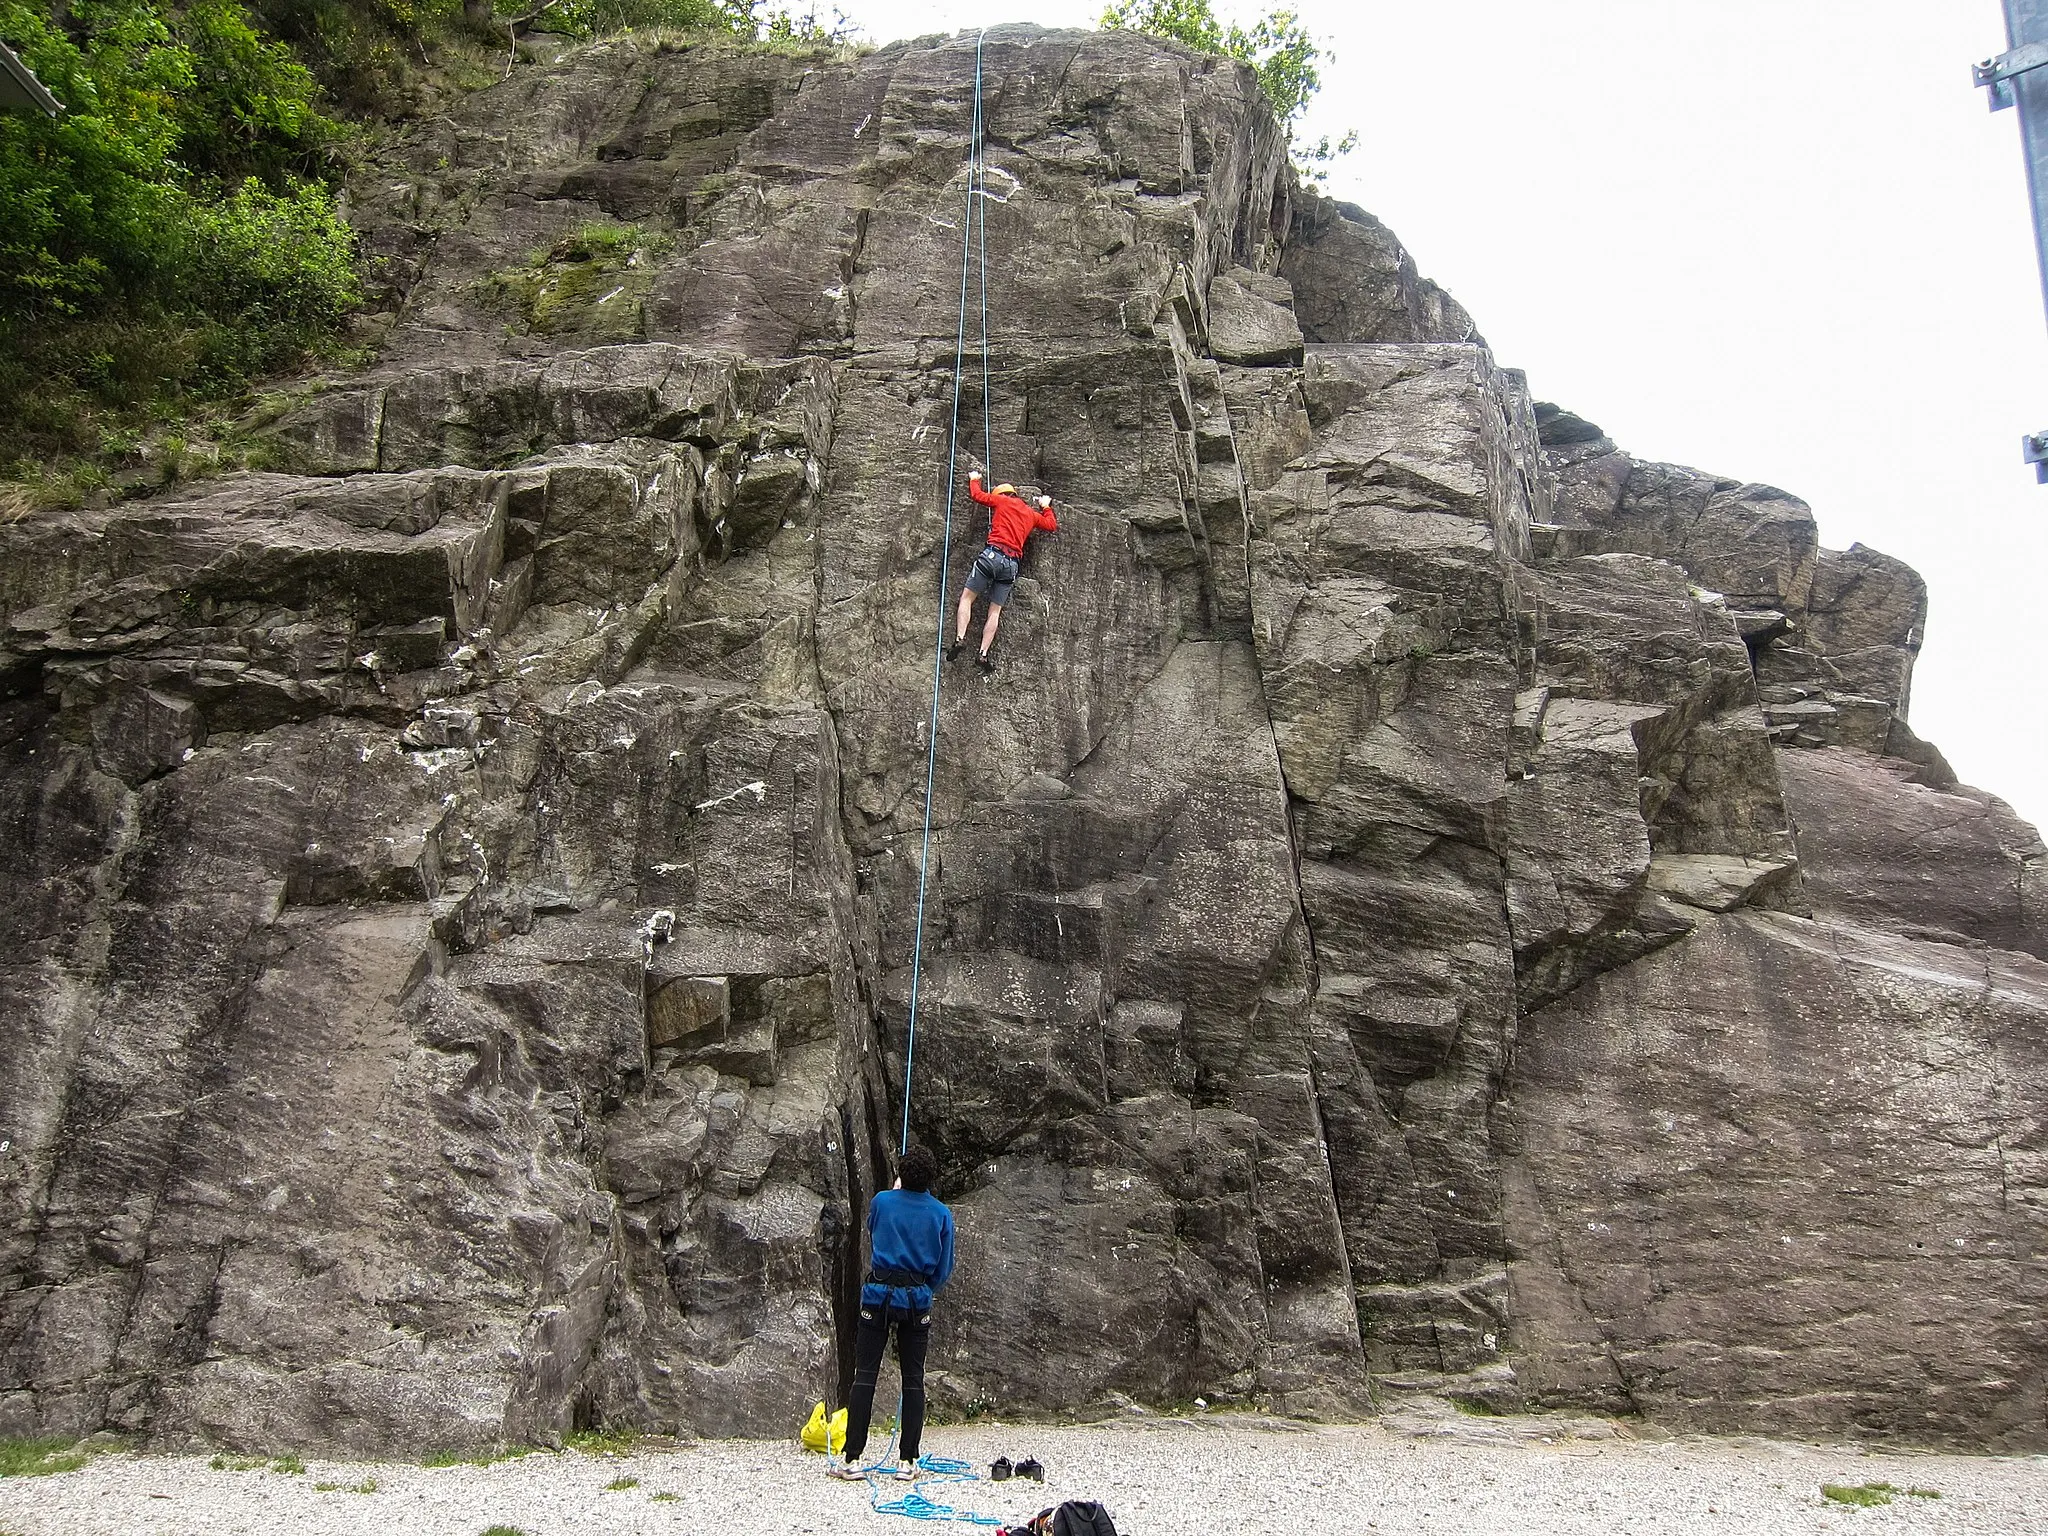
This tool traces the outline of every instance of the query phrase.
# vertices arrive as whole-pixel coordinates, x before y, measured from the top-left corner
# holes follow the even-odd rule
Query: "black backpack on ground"
[[[1118,1536],[1115,1527],[1107,1510],[1099,1503],[1091,1501],[1068,1501],[1057,1507],[1053,1512],[1049,1536]]]
[[[1058,1506],[1045,1509],[1019,1526],[1002,1528],[996,1536],[1119,1536],[1108,1512],[1101,1504],[1091,1501],[1068,1501]]]
[[[1067,1501],[1056,1507],[1043,1510],[1016,1532],[1013,1536],[1118,1536],[1108,1511],[1101,1504],[1091,1501]]]

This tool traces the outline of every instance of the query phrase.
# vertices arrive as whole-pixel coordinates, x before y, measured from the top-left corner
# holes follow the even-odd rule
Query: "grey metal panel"
[[[1973,73],[1977,83],[1989,88],[1989,103],[1994,112],[2017,105],[2043,293],[2044,309],[2048,309],[2048,59],[2048,0],[2002,0],[2007,27],[2008,53],[1977,66]],[[2022,441],[2024,460],[2035,467],[2037,479],[2048,485],[2048,432],[2027,434]]]
[[[2044,306],[2048,306],[2048,69],[2035,68],[2012,77],[2008,85],[2017,103],[2043,283]],[[2048,42],[2048,0],[2004,0],[2010,49]]]
[[[64,109],[5,43],[0,43],[0,109],[39,111],[54,117]]]

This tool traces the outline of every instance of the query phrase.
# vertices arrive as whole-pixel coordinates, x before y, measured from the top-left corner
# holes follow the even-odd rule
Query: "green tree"
[[[191,84],[176,100],[180,162],[195,175],[231,183],[254,175],[273,187],[324,171],[326,153],[340,141],[340,127],[320,111],[314,81],[289,47],[263,36],[236,0],[194,0],[177,19],[177,37],[191,56]]]
[[[816,0],[810,0],[802,14],[788,7],[770,13],[761,29],[761,35],[771,42],[783,42],[803,45],[846,44],[854,34],[855,23],[843,10],[834,5],[832,22],[829,26],[819,18]],[[750,19],[758,16],[761,0],[732,0],[733,8]]]
[[[261,35],[237,0],[196,0],[176,10],[163,0],[0,0],[0,38],[12,43],[67,110],[56,117],[0,114],[0,463],[32,453],[78,449],[94,405],[120,407],[231,392],[250,374],[290,363],[333,333],[360,295],[351,237],[328,183],[342,129],[320,109],[317,85],[288,49]]]
[[[846,16],[835,10],[835,22],[829,26],[820,20],[814,0],[800,13],[787,4],[772,8],[762,0],[539,0],[534,10],[518,22],[578,37],[601,36],[638,27],[658,27],[713,35],[728,34],[747,40],[802,44],[842,42],[850,31]],[[500,0],[501,7],[521,0]]]
[[[1197,50],[1234,59],[1251,67],[1283,128],[1291,136],[1303,111],[1321,88],[1319,62],[1331,59],[1291,10],[1281,9],[1262,16],[1248,28],[1218,19],[1210,0],[1112,0],[1099,19],[1102,27],[1132,30],[1175,40]],[[1355,132],[1333,146],[1327,137],[1302,150],[1304,173],[1321,180],[1328,162],[1356,146]]]
[[[718,0],[552,0],[533,9],[535,27],[577,37],[601,36],[637,27],[663,27],[692,32],[737,33],[742,30],[733,10]]]

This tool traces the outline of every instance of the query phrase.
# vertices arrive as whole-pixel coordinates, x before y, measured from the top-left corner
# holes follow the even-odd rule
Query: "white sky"
[[[1907,560],[1929,580],[1932,609],[1910,714],[1916,731],[1941,747],[1964,779],[2000,794],[2039,825],[2048,809],[2048,492],[2018,458],[2022,433],[2048,428],[2048,346],[2014,113],[1990,114],[1968,65],[2005,48],[1999,0],[1429,0],[1429,4],[1292,0],[1307,26],[1334,50],[1307,136],[1358,129],[1361,148],[1332,173],[1328,190],[1379,215],[1473,314],[1503,363],[1527,369],[1534,391],[1596,421],[1632,453],[1782,486],[1812,503],[1828,546],[1862,542]],[[842,0],[875,42],[1008,21],[1091,26],[1100,3]],[[1260,7],[1221,0],[1219,14],[1249,19]]]

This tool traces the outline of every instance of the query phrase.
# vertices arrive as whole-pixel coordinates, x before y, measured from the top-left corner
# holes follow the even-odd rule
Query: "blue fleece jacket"
[[[948,1207],[931,1194],[894,1189],[878,1192],[871,1201],[867,1220],[872,1270],[901,1270],[924,1276],[935,1293],[945,1285],[954,1267],[954,1220]]]

